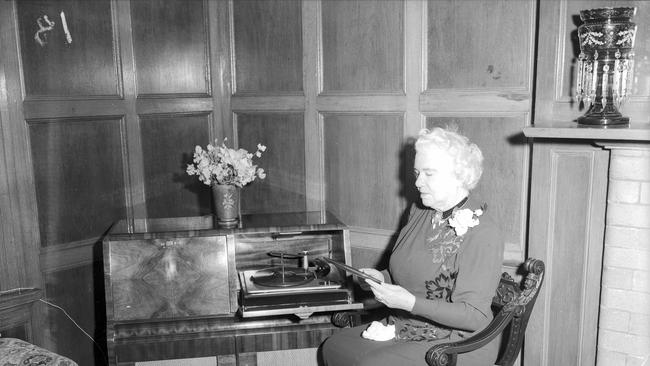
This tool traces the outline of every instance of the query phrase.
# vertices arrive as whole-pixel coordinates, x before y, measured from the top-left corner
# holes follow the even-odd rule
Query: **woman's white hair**
[[[479,147],[475,144],[470,142],[468,138],[450,129],[446,129],[438,127],[435,127],[430,130],[426,129],[421,130],[418,138],[415,144],[416,151],[426,148],[434,147],[446,151],[453,160],[456,167],[455,171],[456,175],[468,191],[476,187],[481,177],[483,169],[483,155]]]

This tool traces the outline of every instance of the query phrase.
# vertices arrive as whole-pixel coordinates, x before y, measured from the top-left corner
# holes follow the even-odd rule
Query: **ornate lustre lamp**
[[[598,125],[602,126],[628,124],[630,120],[619,112],[620,107],[629,97],[633,72],[634,42],[636,31],[636,24],[630,21],[636,12],[636,7],[614,7],[580,10],[580,17],[583,23],[578,29],[578,35],[581,53],[578,58],[576,98],[578,102],[583,101],[588,108],[587,112],[576,120],[583,125]]]

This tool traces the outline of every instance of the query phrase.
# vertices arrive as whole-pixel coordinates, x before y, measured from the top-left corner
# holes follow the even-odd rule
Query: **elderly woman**
[[[322,351],[325,365],[332,366],[425,365],[425,353],[433,344],[461,340],[486,327],[492,319],[491,302],[500,278],[503,250],[503,244],[497,225],[484,202],[469,194],[481,178],[483,157],[479,148],[457,132],[434,127],[431,131],[423,130],[415,144],[416,154],[414,166],[416,178],[415,184],[420,194],[422,206],[415,204],[411,207],[408,221],[401,231],[391,254],[388,270],[379,271],[365,267],[362,271],[378,279],[382,282],[367,281],[361,285],[369,286],[377,300],[391,309],[391,315],[380,324],[374,324],[370,330],[367,325],[343,330],[325,341]],[[493,365],[500,345],[495,341],[476,351],[458,356],[458,365]],[[381,330],[388,330],[390,340],[382,339]]]

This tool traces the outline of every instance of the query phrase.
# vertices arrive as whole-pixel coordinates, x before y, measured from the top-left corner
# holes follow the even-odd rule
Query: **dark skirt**
[[[419,342],[373,341],[361,337],[361,333],[367,328],[367,324],[361,326],[345,329],[329,337],[322,345],[322,354],[325,366],[389,366],[402,365],[427,366],[425,355],[429,348],[435,344],[462,340],[452,332],[452,338],[429,342]],[[457,366],[492,366],[496,360],[499,344],[499,337],[496,340],[475,351],[459,355]]]

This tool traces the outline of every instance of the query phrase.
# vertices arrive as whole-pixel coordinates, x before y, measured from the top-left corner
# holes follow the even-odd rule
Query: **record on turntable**
[[[310,266],[308,252],[305,251],[301,253],[268,252],[268,256],[280,258],[280,266],[273,267],[257,270],[241,272],[240,277],[243,277],[242,286],[245,292],[251,294],[257,293],[309,291],[340,288],[341,283],[326,276],[331,273],[329,266]],[[287,259],[300,259],[301,266],[291,267],[287,266],[285,260]],[[324,263],[317,260],[316,263]]]
[[[338,281],[332,280],[325,277],[319,277],[315,269],[309,269],[306,273],[300,268],[273,267],[264,269],[243,271],[239,273],[243,292],[248,295],[278,293],[285,293],[308,292],[337,289],[341,288],[342,284]]]
[[[244,317],[280,314],[289,312],[301,316],[307,316],[314,311],[335,310],[357,308],[362,304],[353,304],[352,294],[344,271],[318,258],[310,262],[307,252],[297,253],[268,252],[268,256],[280,258],[280,264],[261,269],[245,270],[238,272],[241,287],[240,296],[240,311]],[[300,259],[299,264],[288,265],[287,260]]]
[[[252,282],[260,286],[271,287],[291,287],[303,285],[310,282],[315,279],[315,275],[313,271],[291,270],[284,267],[278,267],[276,268],[263,269],[255,272],[251,277]]]

